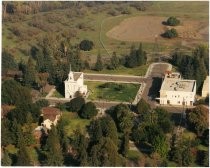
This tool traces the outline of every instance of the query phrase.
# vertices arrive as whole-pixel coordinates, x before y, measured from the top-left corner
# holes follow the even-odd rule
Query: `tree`
[[[167,25],[172,26],[176,26],[180,24],[180,19],[179,21],[176,17],[172,16],[168,18],[166,22]]]
[[[100,120],[95,120],[91,121],[89,128],[88,132],[89,130],[89,134],[90,136],[92,141],[94,142],[98,142],[102,137],[103,136],[102,131]]]
[[[151,110],[149,109],[151,109],[149,104],[142,98],[137,104],[137,113],[142,117],[147,113]]]
[[[158,153],[159,153],[162,158],[166,158],[168,153],[168,149],[169,151],[167,141],[165,136],[158,136],[156,137],[155,138],[153,143],[154,149],[154,151]]]
[[[88,140],[85,136],[81,131],[81,130],[76,129],[78,130],[76,130],[74,131],[74,135],[71,139],[71,144],[76,151],[76,155],[77,161],[78,161],[80,166],[88,166],[89,162],[88,161],[88,156],[87,152],[88,144]]]
[[[104,137],[109,137],[117,146],[118,144],[118,136],[117,129],[115,123],[111,117],[109,116],[104,117],[100,118],[100,123],[102,131],[102,133]]]
[[[24,72],[23,71],[23,76],[24,84],[27,86],[31,86],[33,87],[35,85],[36,81],[36,74],[35,65],[33,61],[32,57],[29,57],[28,62],[26,66],[26,68]]]
[[[100,71],[103,70],[103,65],[102,60],[100,54],[100,52],[97,57],[97,60],[95,65],[95,69],[96,71]]]
[[[137,58],[136,52],[135,45],[133,44],[130,49],[130,53],[128,57],[127,56],[126,65],[127,67],[132,68],[136,66],[137,66],[138,61]]]
[[[18,166],[32,166],[29,155],[25,146],[26,145],[21,144],[20,148],[17,155],[17,161],[15,165]]]
[[[186,111],[186,116],[187,122],[190,128],[194,130],[198,136],[201,136],[206,129],[208,129],[208,110],[204,107],[201,105],[193,109],[190,109]]]
[[[121,151],[122,150],[121,152],[123,156],[127,157],[127,156],[129,149],[129,134],[127,133],[125,133],[123,137],[122,147]]]
[[[119,67],[120,61],[118,57],[116,56],[116,52],[113,52],[113,54],[110,61],[110,65],[107,67],[110,69],[117,69]]]
[[[2,83],[2,103],[5,104],[13,105],[24,104],[22,103],[27,104],[32,102],[32,101],[29,89],[20,85],[19,83],[14,80],[7,80]]]
[[[46,157],[47,155],[46,161],[46,165],[49,166],[63,166],[63,158],[62,151],[59,140],[57,131],[55,127],[53,126],[52,126],[47,139],[46,146]]]
[[[12,162],[12,161],[7,150],[3,150],[5,151],[2,153],[1,165],[4,166],[11,166]]]
[[[98,111],[96,108],[95,104],[93,102],[89,102],[85,104],[84,104],[81,109],[79,113],[79,115],[83,118],[89,119],[97,115]]]
[[[157,123],[161,129],[162,129],[164,133],[168,133],[171,132],[172,128],[172,126],[173,126],[171,121],[170,119],[170,115],[167,110],[166,110],[162,108],[157,108],[156,107],[155,112],[157,115]]]
[[[86,51],[90,51],[93,47],[94,45],[92,41],[88,40],[83,40],[82,42],[81,40],[79,47],[80,45],[80,49]]]
[[[18,68],[17,64],[14,59],[14,56],[7,52],[8,51],[3,50],[2,53],[2,74],[4,74],[9,70],[16,70]]]
[[[170,39],[173,38],[178,37],[178,33],[177,33],[176,29],[172,28],[173,29],[166,30],[165,33],[162,34],[162,36]]]
[[[119,155],[117,151],[117,147],[110,138],[106,137],[107,138],[101,138],[97,144],[92,147],[90,153],[91,161],[91,165],[96,166],[104,166],[109,167],[118,166],[122,166],[121,160]]]
[[[24,140],[24,144],[28,146],[34,144],[35,144],[35,139],[32,133],[33,132],[32,123],[33,123],[33,119],[31,113],[27,113],[26,120],[25,129],[23,133]]]
[[[146,53],[144,50],[143,52],[142,43],[140,43],[139,48],[136,52],[137,52],[136,55],[137,53],[136,57],[137,55],[137,61],[138,65],[142,65],[146,64],[147,58]]]
[[[114,114],[114,119],[117,126],[120,132],[126,133],[130,133],[131,131],[131,129],[133,125],[133,116],[128,106],[124,104],[120,104],[116,106],[115,107],[113,112]]]
[[[80,96],[81,97],[77,97],[70,100],[70,102],[66,103],[67,109],[68,111],[77,112],[80,110],[85,103],[85,99],[84,98]]]
[[[209,129],[206,129],[203,133],[203,134],[201,138],[203,139],[201,139],[203,143],[205,146],[209,146]]]
[[[2,146],[6,146],[15,142],[15,139],[13,142],[14,136],[13,134],[12,136],[12,134],[9,128],[10,128],[11,124],[11,122],[6,118],[2,120],[1,123],[1,144]]]

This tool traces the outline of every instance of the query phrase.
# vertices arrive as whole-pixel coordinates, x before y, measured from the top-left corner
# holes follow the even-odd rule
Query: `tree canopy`
[[[176,17],[172,16],[168,18],[166,22],[167,25],[172,26],[176,26],[180,24],[180,19],[179,21]]]
[[[198,136],[201,136],[204,132],[207,128],[208,130],[208,109],[207,109],[201,105],[199,106],[195,107],[197,108],[187,110],[186,113],[187,113],[186,117],[188,124],[190,127],[190,128],[194,130]]]
[[[84,104],[79,112],[79,115],[83,118],[89,119],[97,115],[98,111],[96,108],[95,104],[92,102],[86,102],[88,103]]]

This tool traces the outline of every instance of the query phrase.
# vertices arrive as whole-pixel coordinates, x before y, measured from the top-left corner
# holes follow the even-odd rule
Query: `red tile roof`
[[[54,121],[56,118],[56,116],[61,114],[60,110],[58,108],[50,107],[44,107],[41,109],[43,116],[44,120],[48,119],[52,121]]]

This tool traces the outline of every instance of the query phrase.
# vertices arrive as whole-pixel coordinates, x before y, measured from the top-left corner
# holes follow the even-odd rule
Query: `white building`
[[[74,98],[76,93],[79,92],[84,95],[88,94],[87,93],[87,85],[84,85],[84,76],[82,72],[72,72],[70,67],[70,71],[68,75],[68,78],[64,81],[65,85],[65,98]]]
[[[185,80],[181,79],[181,75],[178,73],[174,73],[168,72],[165,76],[164,80],[161,87],[160,94],[160,104],[164,105],[168,104],[169,105],[179,105],[192,106],[195,101],[196,89],[196,81],[194,80]]]
[[[204,82],[202,90],[202,97],[207,97],[209,94],[209,76],[207,76]]]

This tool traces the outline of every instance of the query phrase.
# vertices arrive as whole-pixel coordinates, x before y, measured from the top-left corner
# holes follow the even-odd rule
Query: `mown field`
[[[40,12],[36,14],[24,15],[24,20],[13,22],[7,21],[2,23],[2,47],[12,53],[18,61],[23,60],[27,60],[32,46],[36,46],[46,34],[51,34],[55,35],[62,34],[64,38],[71,36],[71,40],[72,44],[77,43],[84,39],[91,39],[94,43],[94,48],[93,50],[81,53],[82,57],[94,63],[99,50],[103,58],[104,57],[108,57],[115,51],[118,56],[125,55],[129,52],[132,41],[126,42],[114,39],[107,36],[106,33],[125,19],[137,16],[162,16],[164,17],[175,16],[200,22],[200,21],[208,23],[208,2],[154,2],[144,11],[139,11],[134,8],[129,6],[125,3],[120,5],[114,4],[104,4],[101,8],[97,9],[93,7],[83,7],[79,14],[68,9],[56,10],[48,12]],[[187,49],[187,47],[180,45],[181,41],[179,40],[171,46],[164,43],[158,44],[161,51],[170,50],[178,46]],[[153,51],[155,39],[149,42],[140,41],[134,43],[137,45],[142,42],[145,50],[148,52]],[[129,14],[119,14],[117,7],[125,7],[129,10]],[[118,12],[118,16],[112,16],[108,13],[111,9]],[[104,45],[108,49],[108,54],[101,44],[100,38]],[[14,28],[18,29],[18,35],[14,35]],[[167,43],[170,44],[170,39]]]

